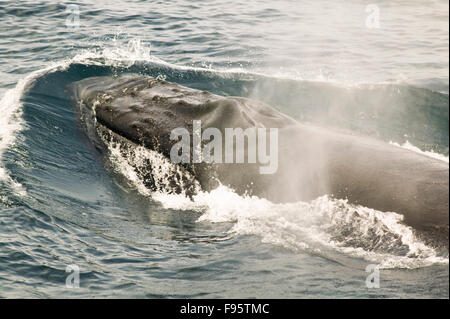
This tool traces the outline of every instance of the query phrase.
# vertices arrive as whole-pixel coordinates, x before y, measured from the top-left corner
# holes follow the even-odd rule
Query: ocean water
[[[307,202],[276,204],[265,199],[238,195],[224,186],[210,192],[201,192],[192,199],[179,195],[148,191],[129,163],[144,159],[161,160],[158,155],[143,149],[126,156],[110,146],[110,158],[103,158],[90,142],[80,127],[75,107],[70,102],[66,88],[71,83],[91,76],[129,74],[159,76],[186,86],[225,95],[245,96],[262,101],[299,120],[366,135],[448,162],[449,146],[449,9],[447,1],[375,1],[369,8],[365,1],[267,1],[263,0],[223,1],[8,1],[0,0],[0,297],[53,298],[96,298],[107,297],[164,298],[449,298],[448,251],[423,244],[396,212],[380,212],[326,196]],[[368,265],[379,266],[380,288],[367,288]],[[67,288],[68,268],[79,269],[79,288]],[[370,20],[375,10],[379,15],[379,24]]]

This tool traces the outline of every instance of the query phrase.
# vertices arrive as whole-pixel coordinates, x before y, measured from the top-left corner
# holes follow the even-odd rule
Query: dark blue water
[[[371,216],[381,216],[382,226],[399,216],[356,207],[362,218],[352,218],[352,205],[328,198],[320,198],[311,203],[274,204],[262,199],[242,197],[224,188],[193,198],[148,192],[120,157],[106,158],[95,149],[80,126],[76,107],[70,102],[66,85],[91,76],[126,74],[160,76],[183,85],[225,95],[245,96],[260,100],[299,120],[367,135],[422,151],[448,161],[449,146],[448,131],[448,3],[439,0],[423,6],[421,2],[380,2],[380,29],[370,29],[364,24],[368,13],[364,2],[328,4],[315,1],[229,1],[225,3],[214,1],[128,1],[105,4],[100,1],[61,2],[55,5],[52,1],[0,1],[0,179],[0,297],[137,297],[160,298],[188,297],[341,298],[449,298],[448,252],[426,246],[413,236],[412,230],[397,221],[388,229],[372,222]],[[368,264],[380,265],[380,288],[366,288],[366,270]],[[80,271],[80,289],[66,287],[67,265],[77,265]],[[78,4],[80,12],[78,27],[68,24],[67,4]],[[344,241],[341,235],[350,231],[352,241]],[[367,228],[378,232],[373,238],[367,235]],[[400,234],[402,240],[394,242],[390,238]]]

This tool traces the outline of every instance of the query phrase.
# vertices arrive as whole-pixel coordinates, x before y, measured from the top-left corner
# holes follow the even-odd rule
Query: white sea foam
[[[401,144],[390,141],[389,143],[392,145],[406,149],[422,154],[429,157],[443,161],[449,163],[449,157],[439,153],[432,151],[424,151],[410,143],[409,141],[404,142],[406,143]]]
[[[188,190],[196,192],[200,190],[200,186],[193,176],[179,166],[173,163],[163,155],[157,152],[144,147],[135,145],[130,142],[125,144],[120,142],[115,134],[103,128],[98,131],[99,135],[103,142],[108,148],[111,166],[125,176],[140,193],[147,196],[153,194],[144,182],[151,177],[153,190],[161,194],[165,194],[175,192],[179,192],[182,196],[186,196]]]
[[[224,186],[220,187],[210,192],[201,192],[193,198],[194,205],[177,199],[164,197],[162,203],[167,208],[183,209],[183,208],[199,210],[204,213],[198,220],[216,223],[225,222],[234,222],[230,232],[237,235],[258,235],[263,242],[282,246],[295,251],[308,251],[327,255],[330,250],[340,252],[353,257],[360,257],[372,262],[380,264],[380,268],[412,268],[425,266],[436,263],[448,263],[448,258],[438,257],[434,249],[425,245],[416,238],[411,228],[401,223],[403,217],[395,213],[381,212],[361,206],[352,205],[343,200],[334,199],[324,196],[308,203],[304,202],[276,204],[264,199],[256,197],[240,196]]]

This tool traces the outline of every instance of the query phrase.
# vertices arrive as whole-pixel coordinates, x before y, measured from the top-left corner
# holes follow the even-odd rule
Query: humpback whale
[[[448,247],[449,168],[447,163],[372,138],[301,123],[271,107],[260,102],[241,97],[226,97],[141,75],[124,75],[113,77],[91,77],[72,84],[70,89],[82,120],[91,138],[95,141],[94,135],[105,134],[126,144],[142,146],[169,158],[171,149],[177,141],[171,139],[171,132],[176,128],[183,127],[192,132],[193,121],[201,121],[203,129],[215,128],[222,132],[227,128],[277,128],[279,133],[278,140],[278,168],[275,174],[259,174],[260,163],[179,163],[180,167],[191,175],[202,190],[210,191],[220,183],[234,189],[237,193],[256,195],[275,202],[307,201],[326,194],[345,199],[352,203],[387,212],[395,212],[404,216],[404,223],[414,228],[419,237],[436,246]],[[152,188],[152,166],[142,176]],[[173,192],[181,191],[179,185],[171,183]],[[189,188],[189,180],[184,187],[195,194],[195,187]]]

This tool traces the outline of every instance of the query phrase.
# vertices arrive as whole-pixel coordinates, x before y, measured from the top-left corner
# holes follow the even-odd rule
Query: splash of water
[[[408,141],[402,144],[400,144],[390,141],[389,143],[392,145],[413,151],[420,154],[436,159],[449,163],[449,157],[439,153],[435,152],[432,150],[428,151],[424,151],[417,147],[412,144]]]

